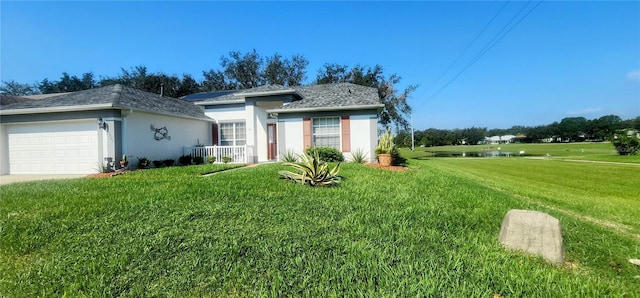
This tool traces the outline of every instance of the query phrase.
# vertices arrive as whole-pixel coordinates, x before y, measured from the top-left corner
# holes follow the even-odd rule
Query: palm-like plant
[[[289,171],[280,171],[279,174],[285,179],[291,180],[295,182],[312,186],[331,186],[339,184],[340,180],[340,176],[337,176],[340,166],[340,162],[330,170],[329,165],[325,162],[320,160],[317,151],[312,156],[305,154],[299,154],[298,156],[301,161],[300,163],[285,162],[284,165],[290,166],[300,171],[300,173],[296,173]]]

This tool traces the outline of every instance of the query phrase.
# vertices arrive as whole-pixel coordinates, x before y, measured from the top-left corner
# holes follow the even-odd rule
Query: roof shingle
[[[26,112],[31,109],[62,108],[76,108],[80,110],[89,106],[101,106],[101,108],[132,109],[140,110],[155,113],[165,114],[183,117],[207,119],[202,108],[184,100],[168,97],[163,97],[159,95],[118,84],[108,86],[80,91],[60,95],[38,100],[28,101],[12,104],[2,109],[5,110],[23,110]]]

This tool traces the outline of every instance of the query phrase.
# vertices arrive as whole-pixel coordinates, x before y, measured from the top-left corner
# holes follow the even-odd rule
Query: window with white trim
[[[340,150],[340,138],[341,134],[340,127],[340,117],[327,117],[323,118],[312,118],[312,141],[314,147],[332,147]]]
[[[246,124],[243,122],[235,122],[231,123],[220,123],[219,127],[220,131],[220,146],[241,146],[246,144]]]

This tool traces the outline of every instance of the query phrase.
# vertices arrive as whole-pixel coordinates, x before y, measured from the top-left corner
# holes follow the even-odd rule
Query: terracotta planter
[[[120,164],[122,168],[124,168],[128,166],[128,161],[120,161]]]
[[[381,166],[391,166],[393,159],[392,155],[390,154],[378,154],[378,159]]]

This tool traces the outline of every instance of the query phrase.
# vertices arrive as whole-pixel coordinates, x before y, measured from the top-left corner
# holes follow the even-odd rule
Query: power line
[[[508,0],[497,12],[485,25],[481,30],[475,37],[464,49],[454,60],[438,78],[424,91],[424,94],[427,94],[431,87],[437,85],[440,81],[451,69],[460,59],[485,31],[493,22],[504,9],[508,4]]]
[[[424,102],[425,103],[436,97],[438,95],[447,87],[461,75],[481,58],[492,48],[510,32],[530,14],[545,0],[541,0],[532,8],[521,17],[514,25],[509,28],[506,32],[502,33],[524,10],[530,3],[530,1],[525,5],[520,10],[494,37],[491,41],[484,46],[464,68],[460,71],[441,88]]]

